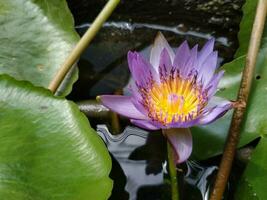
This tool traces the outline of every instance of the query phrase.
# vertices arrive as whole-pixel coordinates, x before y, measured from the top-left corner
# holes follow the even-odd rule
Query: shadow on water
[[[96,95],[111,94],[122,89],[128,84],[130,77],[126,59],[128,50],[135,50],[140,52],[148,58],[153,39],[159,30],[163,33],[174,49],[184,40],[188,40],[191,47],[197,43],[201,46],[211,37],[216,38],[215,49],[219,51],[220,64],[231,60],[238,46],[237,34],[242,13],[240,8],[244,2],[243,0],[164,0],[160,1],[144,0],[123,0],[111,17],[98,34],[81,58],[78,64],[79,68],[79,79],[74,85],[72,93],[67,98],[76,101],[95,99]],[[168,180],[166,157],[166,147],[165,138],[158,132],[149,133],[140,129],[129,127],[129,122],[122,121],[122,125],[126,127],[123,134],[113,136],[105,125],[98,125],[103,123],[108,124],[108,118],[102,117],[97,119],[90,119],[92,126],[96,128],[99,134],[105,142],[112,157],[112,169],[110,177],[115,181],[110,200],[124,200],[128,199],[135,200],[170,200],[170,186]],[[191,200],[206,200],[213,183],[220,157],[216,157],[202,162],[189,161],[180,166],[179,181],[182,199]],[[83,35],[107,0],[67,0],[75,19],[76,29],[80,35]],[[224,199],[232,199],[233,183],[238,175],[233,174],[230,179],[227,192]]]
[[[168,175],[167,171],[166,152],[166,143],[165,139],[160,132],[156,132],[150,133],[140,129],[131,127],[126,127],[122,134],[118,135],[112,135],[105,125],[97,125],[97,131],[104,141],[113,159],[113,167],[111,175],[114,181],[114,188],[110,199],[150,200],[155,199],[163,200],[170,199],[170,186],[167,181]],[[214,177],[217,167],[214,163],[204,164],[197,163],[196,161],[188,161],[179,167],[181,171],[179,176],[180,188],[183,199],[198,200],[200,199],[207,200],[212,180]]]

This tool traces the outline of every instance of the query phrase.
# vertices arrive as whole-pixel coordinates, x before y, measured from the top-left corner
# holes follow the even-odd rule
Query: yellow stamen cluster
[[[183,79],[179,77],[171,78],[160,83],[153,83],[150,89],[143,91],[143,104],[148,111],[149,117],[165,125],[166,125],[172,122],[185,122],[196,118],[202,110],[205,105],[205,101],[203,100],[203,96],[200,88],[196,86],[195,79]]]

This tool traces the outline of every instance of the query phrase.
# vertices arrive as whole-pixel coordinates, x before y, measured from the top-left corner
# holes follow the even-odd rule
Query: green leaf
[[[266,124],[267,118],[266,114],[267,110],[266,102],[267,96],[267,68],[266,70],[267,62],[267,26],[265,23],[265,28],[262,40],[261,49],[257,61],[257,67],[255,76],[259,79],[253,83],[250,99],[250,103],[248,109],[248,114],[247,119],[250,123],[247,122],[245,125],[245,129],[255,137],[260,135],[261,139],[254,152],[253,153],[252,158],[247,166],[245,171],[239,184],[237,188],[236,199],[247,199],[249,200],[254,199],[263,200],[267,199],[266,187],[264,184],[267,180],[267,164],[266,166],[267,159],[266,155],[267,151],[267,141],[266,137],[267,133],[267,128]],[[242,132],[242,138],[241,142],[245,141],[248,134]]]
[[[254,80],[251,91],[248,104],[247,111],[241,131],[241,136],[239,144],[239,147],[246,144],[260,136],[261,133],[267,133],[267,128],[266,124],[267,118],[267,108],[266,104],[267,94],[266,88],[267,88],[267,44],[267,28],[265,28],[263,35],[262,42],[259,54],[257,58],[256,70]],[[231,120],[232,112],[228,112],[224,117],[209,125],[200,127],[194,127],[192,130],[194,139],[194,144],[193,155],[198,159],[205,159],[215,155],[221,154],[226,140]],[[219,90],[216,95],[230,100],[236,100],[237,95],[245,62],[245,55],[242,55],[231,62],[226,64],[222,68],[226,72],[219,85]],[[240,45],[237,55],[246,53],[248,47],[249,35],[251,31],[252,23],[252,18],[255,14],[256,4],[254,0],[247,0],[244,6],[244,12],[245,14],[241,22],[239,35]],[[257,76],[260,79],[256,79]]]
[[[19,80],[28,80],[37,86],[41,86],[47,88],[53,77],[54,77],[60,66],[69,54],[71,50],[78,40],[78,36],[74,29],[73,19],[65,1],[66,0],[0,0],[0,42],[1,46],[0,51],[0,74],[8,74]],[[60,94],[64,93],[66,95],[71,89],[72,84],[77,80],[78,75],[77,68],[69,74],[70,76],[67,82],[66,81],[61,89]]]
[[[90,199],[99,200],[107,199],[111,193],[112,183],[108,176],[111,169],[111,160],[103,142],[97,135],[95,131],[91,128],[87,119],[79,110],[75,104],[59,97],[55,97],[48,91],[42,88],[38,88],[27,82],[18,81],[5,75],[0,75],[0,178],[0,195],[1,199],[12,200],[86,200]]]
[[[246,0],[246,1],[242,8],[243,12],[243,16],[242,20],[240,24],[240,30],[238,34],[239,43],[239,47],[235,55],[235,58],[237,58],[246,54],[248,49],[250,37],[254,20],[257,6],[258,0]]]
[[[253,153],[250,161],[243,175],[243,180],[242,178],[241,184],[238,185],[238,187],[235,198],[237,200],[253,200],[251,199],[263,200],[267,199],[266,185],[267,175],[267,158],[266,154],[267,150],[267,139],[266,137],[262,137],[259,143]]]

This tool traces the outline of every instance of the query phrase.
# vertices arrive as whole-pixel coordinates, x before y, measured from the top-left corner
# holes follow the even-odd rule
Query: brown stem
[[[111,112],[111,121],[112,133],[115,134],[119,134],[121,129],[120,124],[120,122],[118,114],[115,112]],[[117,95],[121,95],[123,91],[122,90],[118,90],[113,94]]]
[[[235,153],[236,148],[239,141],[241,123],[243,119],[246,108],[246,106],[252,83],[256,60],[260,45],[261,38],[265,22],[267,7],[267,0],[259,0],[256,12],[256,14],[252,29],[249,47],[246,59],[245,67],[243,71],[242,79],[238,95],[238,102],[244,104],[245,106],[240,106],[235,109],[232,119],[228,135],[228,137],[219,169],[213,190],[211,194],[210,200],[221,200],[224,192],[231,169]]]
[[[86,32],[77,44],[63,64],[60,68],[56,75],[50,83],[48,87],[48,89],[55,93],[57,89],[70,69],[75,63],[79,58],[84,51],[95,36],[96,34],[102,26],[102,25],[108,18],[116,7],[120,1],[121,0],[109,0],[108,2],[100,13]]]

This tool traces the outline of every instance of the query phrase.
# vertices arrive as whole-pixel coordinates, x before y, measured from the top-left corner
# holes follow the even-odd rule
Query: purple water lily
[[[188,128],[197,125],[204,125],[212,122],[226,113],[232,106],[232,102],[225,100],[214,103],[213,97],[216,92],[219,81],[223,75],[224,71],[215,72],[217,67],[217,51],[213,51],[214,43],[214,39],[209,40],[199,52],[197,45],[190,49],[186,41],[181,44],[175,54],[163,35],[159,33],[156,38],[153,46],[151,50],[150,62],[146,61],[139,53],[128,51],[128,63],[134,82],[130,85],[131,96],[107,95],[99,96],[102,104],[121,115],[128,117],[133,124],[140,127],[151,130],[164,129],[172,129],[177,131],[163,131],[175,150],[176,154],[176,162],[180,163],[186,160],[190,156],[192,149],[192,136]]]

